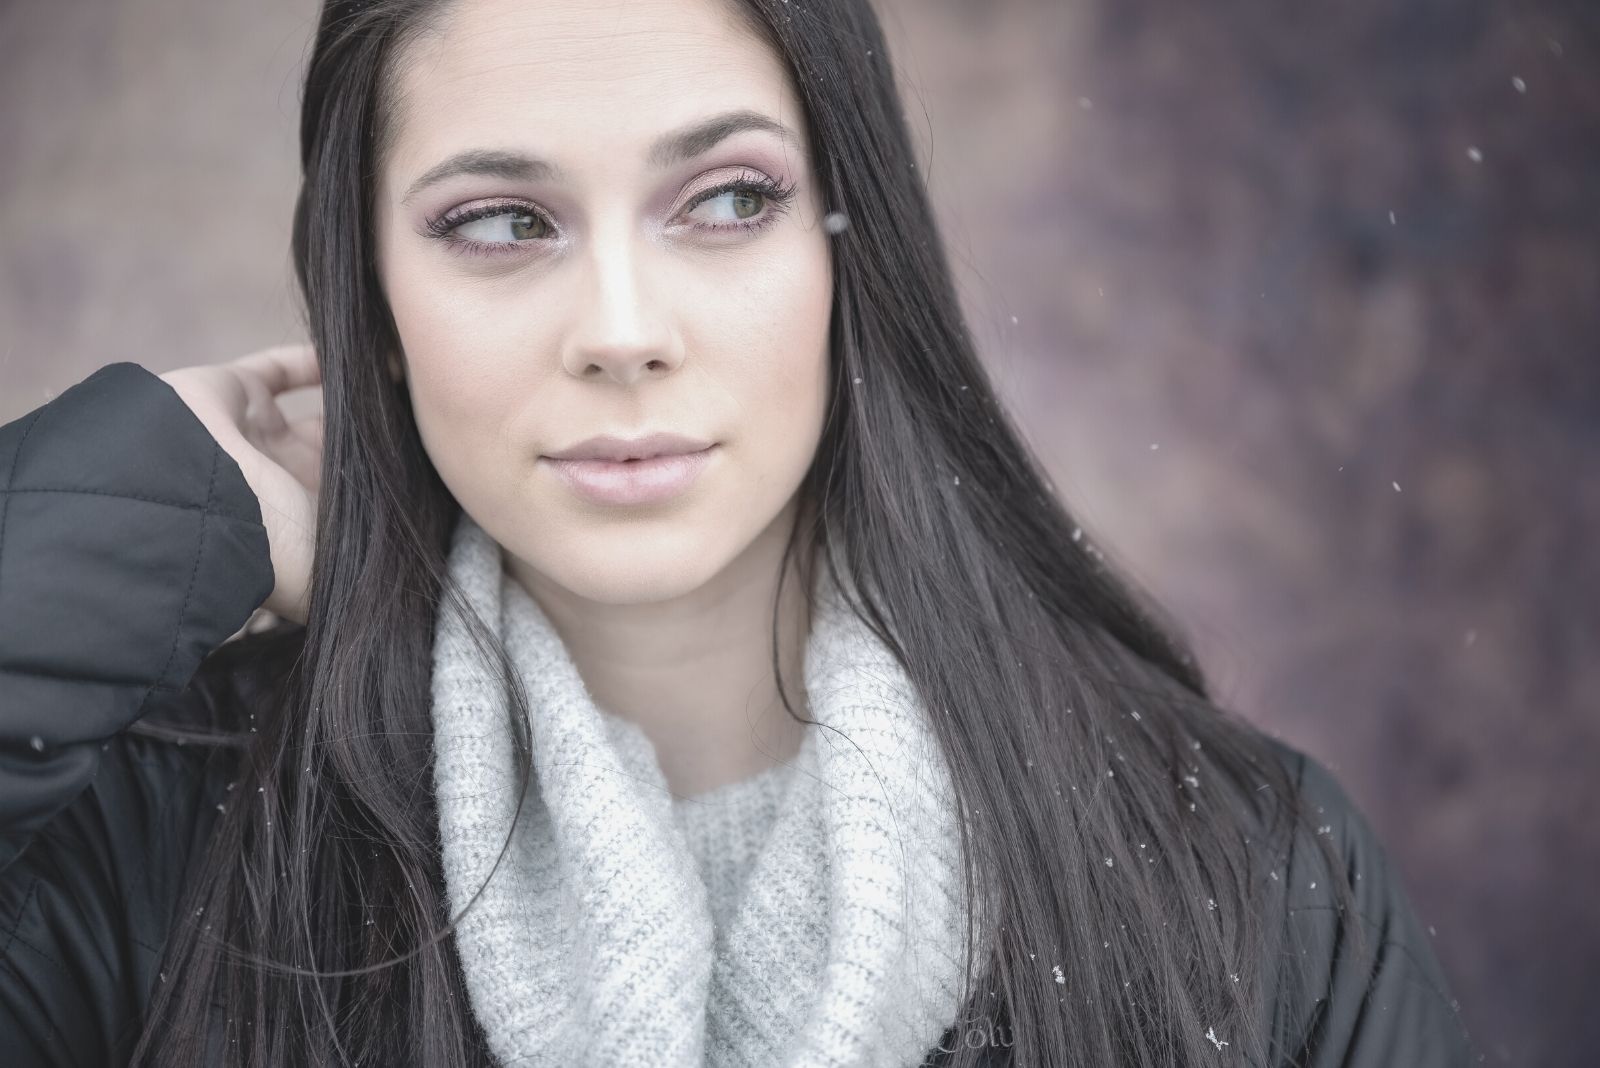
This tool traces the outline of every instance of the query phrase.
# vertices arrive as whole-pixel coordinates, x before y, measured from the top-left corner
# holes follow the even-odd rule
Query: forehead
[[[676,128],[712,112],[747,106],[803,130],[797,100],[782,60],[741,21],[732,0],[455,0],[432,29],[405,47],[394,67],[396,109],[389,172],[414,173],[459,148],[487,145],[531,148],[578,172],[599,158],[613,165],[620,154],[641,162],[645,148],[663,129]]]

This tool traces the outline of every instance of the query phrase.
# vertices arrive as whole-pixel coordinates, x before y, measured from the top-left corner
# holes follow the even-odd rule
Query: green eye
[[[758,193],[753,195],[746,193],[734,197],[735,213],[741,218],[749,218],[758,213],[764,201],[764,197]]]
[[[765,178],[757,180],[747,178],[733,181],[702,193],[689,209],[692,215],[707,203],[725,202],[731,210],[731,214],[725,212],[719,217],[711,216],[703,227],[710,230],[751,230],[763,227],[784,211],[793,194],[792,187],[783,186]]]
[[[539,219],[531,213],[512,216],[512,235],[521,239],[537,236],[533,232],[539,227]]]
[[[537,239],[545,235],[545,222],[541,216],[529,211],[501,210],[464,221],[452,228],[464,239],[488,244],[505,243],[508,239],[505,235],[509,229],[509,241],[518,242]],[[511,220],[508,227],[501,220]]]

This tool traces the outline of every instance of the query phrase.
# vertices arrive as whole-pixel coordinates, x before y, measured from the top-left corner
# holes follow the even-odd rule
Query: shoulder
[[[1274,848],[1277,864],[1270,869],[1268,891],[1273,903],[1265,988],[1276,991],[1271,1033],[1285,1063],[1301,1066],[1369,1066],[1399,1064],[1430,1068],[1468,1064],[1477,1060],[1425,927],[1419,920],[1400,875],[1368,819],[1333,772],[1321,762],[1284,741],[1266,735],[1269,746],[1285,766],[1302,808],[1304,820]]]
[[[162,953],[193,863],[209,839],[233,776],[234,752],[141,736],[129,728],[96,745],[96,772],[86,788],[35,833],[25,849],[0,874],[0,925],[8,932],[0,956],[0,1045],[9,1051],[5,1064],[123,1064],[127,1051],[119,1044],[136,1024],[157,981]],[[151,711],[186,718],[200,715],[197,704],[173,694]]]

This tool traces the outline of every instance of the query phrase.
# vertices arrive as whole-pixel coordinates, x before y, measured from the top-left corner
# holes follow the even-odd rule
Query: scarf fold
[[[769,833],[754,857],[735,906],[718,922],[649,737],[634,722],[597,708],[559,637],[536,601],[504,570],[501,548],[463,510],[453,535],[448,572],[476,616],[503,642],[529,698],[534,771],[514,835],[490,878],[516,809],[516,761],[504,690],[477,651],[451,601],[441,607],[433,650],[434,771],[447,893],[453,916],[483,887],[455,933],[474,1013],[501,1065],[842,1068],[902,1068],[919,1064],[960,1011],[966,915],[953,789],[921,703],[897,659],[846,606],[824,567],[805,655],[806,703],[821,727],[807,726]]]

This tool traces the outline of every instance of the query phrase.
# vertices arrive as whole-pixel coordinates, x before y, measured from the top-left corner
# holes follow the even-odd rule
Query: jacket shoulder
[[[269,543],[255,495],[238,467],[169,384],[135,363],[103,367],[46,404],[0,427],[0,928],[0,1044],[6,1065],[120,1063],[122,1043],[149,990],[191,857],[213,825],[236,754],[226,747],[183,745],[172,729],[223,728],[236,709],[225,672],[196,669],[244,625],[274,585]]]
[[[1294,784],[1306,819],[1292,830],[1281,864],[1268,873],[1277,906],[1275,931],[1269,931],[1268,989],[1277,989],[1271,1029],[1283,1063],[1301,1068],[1348,1068],[1400,1064],[1424,1068],[1466,1065],[1480,1060],[1463,1025],[1443,971],[1399,872],[1363,811],[1328,766],[1284,741],[1267,737]]]

